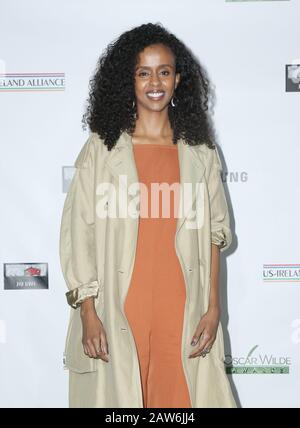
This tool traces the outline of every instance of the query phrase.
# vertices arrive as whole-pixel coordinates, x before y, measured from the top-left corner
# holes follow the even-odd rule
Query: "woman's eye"
[[[139,72],[138,75],[140,77],[145,77],[149,75],[149,73],[145,71],[141,71],[143,72]],[[167,70],[163,70],[161,73],[165,76],[169,75],[171,73]]]

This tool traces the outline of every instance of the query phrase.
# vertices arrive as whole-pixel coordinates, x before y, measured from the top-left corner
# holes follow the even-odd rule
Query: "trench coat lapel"
[[[130,135],[124,131],[119,138],[115,147],[111,151],[106,160],[106,163],[117,181],[119,181],[119,175],[121,185],[129,187],[131,184],[139,181],[133,150],[133,144]],[[178,139],[178,154],[180,174],[180,184],[187,183],[191,183],[192,189],[196,189],[196,183],[201,181],[205,170],[205,166],[197,153],[197,146],[195,147],[186,144],[183,139]],[[177,234],[183,225],[188,215],[190,210],[186,210],[181,217],[180,215],[177,220],[176,233]],[[194,203],[196,196],[196,192],[193,191],[191,209]],[[181,213],[182,202],[182,198],[180,194],[179,211]]]

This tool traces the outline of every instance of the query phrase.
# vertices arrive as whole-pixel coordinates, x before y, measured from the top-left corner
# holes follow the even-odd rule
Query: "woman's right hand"
[[[81,318],[83,330],[82,342],[85,354],[89,356],[90,358],[101,359],[104,361],[108,362],[108,346],[106,334],[105,330],[101,321],[98,316],[93,304],[91,304],[92,298],[87,300],[91,302],[83,302],[81,306]]]

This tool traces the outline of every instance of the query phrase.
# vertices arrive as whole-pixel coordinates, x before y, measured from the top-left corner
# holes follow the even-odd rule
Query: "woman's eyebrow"
[[[162,64],[157,67],[158,68],[166,67],[175,68],[172,65],[168,64]],[[139,66],[138,67],[137,65],[136,70],[140,68],[151,69],[152,67],[141,65]]]

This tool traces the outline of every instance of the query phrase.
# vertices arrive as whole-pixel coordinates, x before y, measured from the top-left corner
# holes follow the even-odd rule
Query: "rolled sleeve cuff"
[[[70,306],[75,309],[79,307],[84,300],[90,297],[98,297],[99,289],[99,285],[98,281],[95,281],[90,283],[81,285],[79,287],[69,291],[66,294],[67,301]]]
[[[230,246],[232,241],[232,237],[231,230],[227,228],[223,228],[212,232],[211,237],[211,242],[216,245],[220,247],[218,248],[222,251],[226,250]]]

